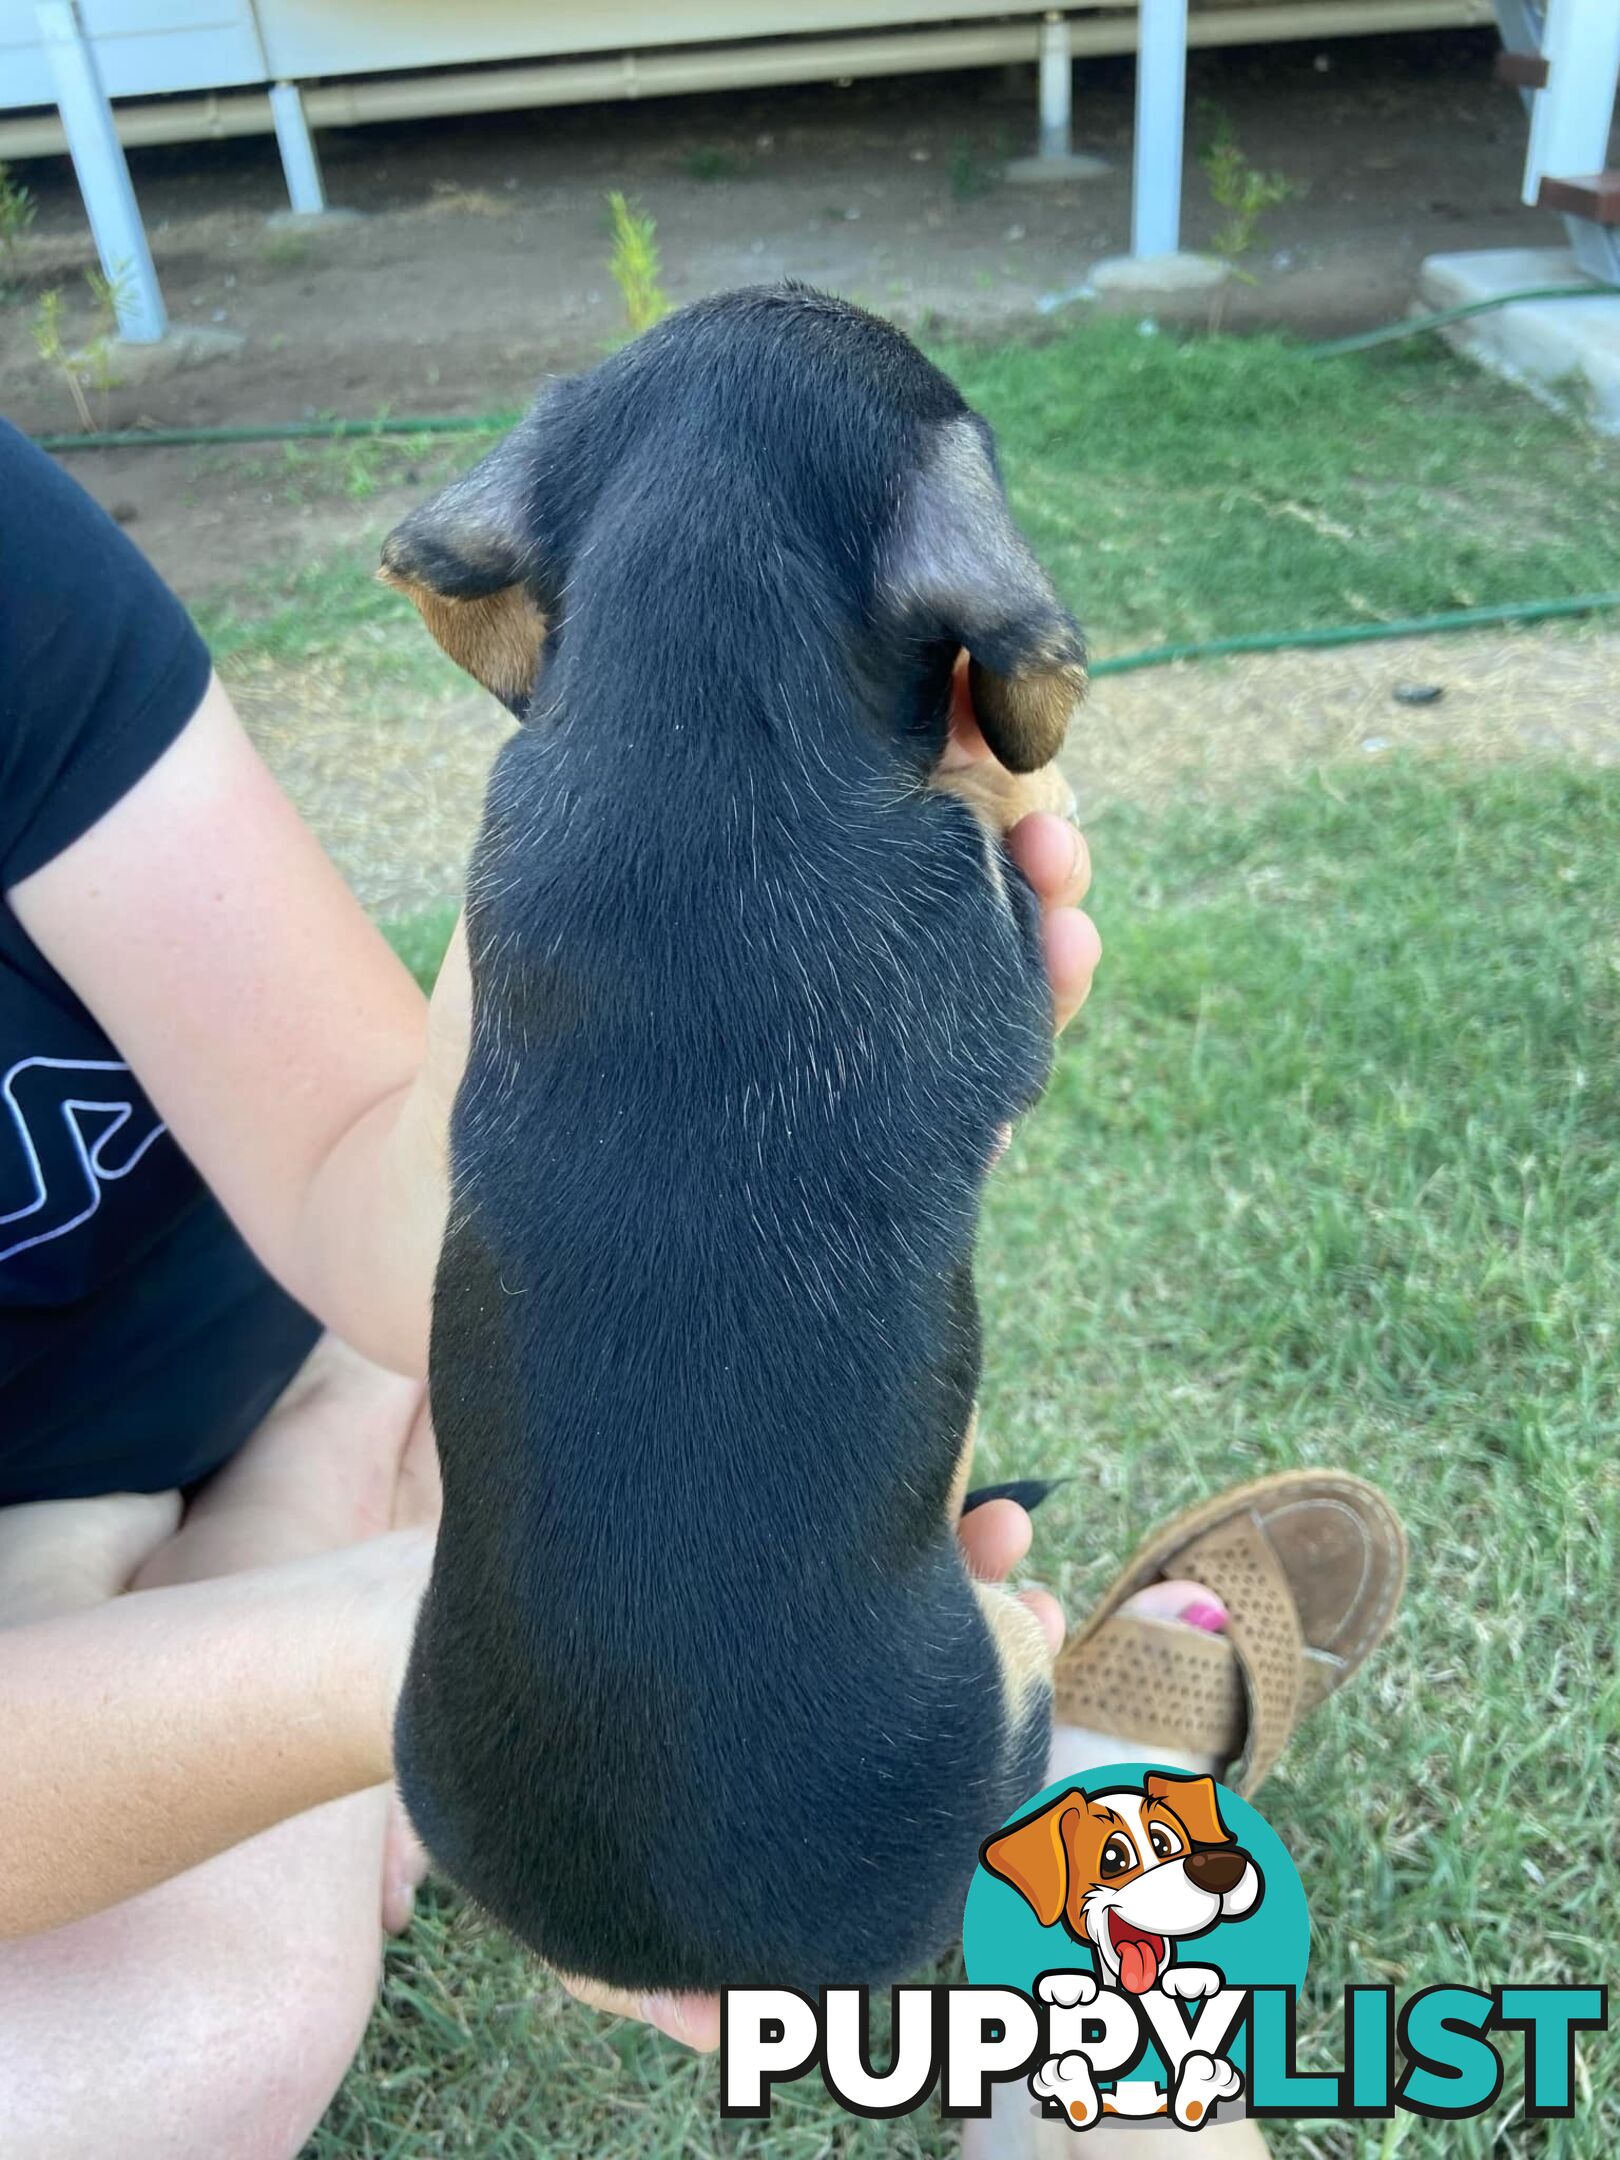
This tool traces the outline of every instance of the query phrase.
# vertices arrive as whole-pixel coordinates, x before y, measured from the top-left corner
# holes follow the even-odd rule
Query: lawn
[[[1033,1567],[1078,1610],[1156,1517],[1227,1482],[1293,1463],[1345,1464],[1382,1482],[1412,1529],[1414,1574],[1397,1634],[1358,1686],[1311,1722],[1263,1798],[1301,1868],[1316,1920],[1304,2059],[1332,2062],[1343,1983],[1604,1979],[1619,1905],[1620,1402],[1614,1329],[1620,1322],[1620,883],[1620,775],[1534,761],[1489,770],[1398,758],[1325,768],[1169,811],[1113,810],[1093,833],[1106,966],[1044,1102],[995,1178],[980,1258],[988,1330],[984,1450],[997,1473],[1077,1471],[1041,1517]],[[1272,344],[1187,346],[1109,326],[1041,348],[953,355],[970,395],[998,422],[1019,511],[1106,652],[1166,637],[1345,620],[1620,584],[1612,507],[1620,456],[1431,350],[1319,364]],[[766,2128],[717,2122],[712,2065],[567,2006],[497,1933],[436,1887],[388,1960],[384,2006],[308,2160],[469,2152],[485,2160],[622,2160],[622,2156],[949,2154],[956,2142],[930,2109],[901,2124],[852,2124],[805,2081]],[[435,662],[352,560],[260,587],[211,613],[226,654],[330,655],[374,668],[394,696],[439,694]],[[1526,2131],[1515,2056],[1497,2108],[1474,2124],[1274,2128],[1278,2153],[1604,2156],[1620,2148],[1620,2047],[1601,2035],[1583,2041],[1577,2119]],[[446,917],[400,927],[412,964],[430,973]]]
[[[1600,440],[1460,362],[1432,341],[1368,356],[1316,361],[1277,339],[1177,341],[1110,320],[1037,346],[935,348],[971,400],[995,423],[1017,513],[1102,654],[1167,639],[1358,621],[1597,589],[1620,584],[1614,505],[1620,489],[1620,444]],[[373,581],[374,552],[307,558],[214,597],[199,611],[220,658],[362,652],[374,674],[415,687],[460,680],[421,638],[385,634],[410,619],[406,603]],[[242,453],[235,470],[294,498],[355,498],[357,458],[366,498],[417,474],[422,489],[471,461],[496,436],[414,437]],[[199,471],[224,468],[223,453],[207,452]]]

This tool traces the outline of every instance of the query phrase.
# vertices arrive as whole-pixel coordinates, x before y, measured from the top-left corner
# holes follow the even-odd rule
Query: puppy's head
[[[1241,1918],[1258,1903],[1263,1886],[1258,1869],[1224,1824],[1212,1779],[1148,1774],[1140,1792],[1127,1789],[1094,1794],[1075,1789],[985,1843],[982,1864],[1017,1890],[1045,1927],[1061,1922],[1069,1934],[1092,1948],[1104,1982],[1138,1994],[1155,1985],[1172,1956],[1174,1941],[1203,1933],[1221,1920]]]
[[[976,708],[991,749],[1010,770],[1031,772],[1054,757],[1085,682],[1083,640],[1009,517],[988,427],[901,332],[847,304],[792,286],[727,294],[684,309],[587,374],[550,384],[518,427],[479,464],[396,527],[384,545],[381,577],[408,595],[448,654],[524,719],[546,717],[536,685],[594,603],[607,649],[619,637],[681,635],[721,654],[728,640],[758,645],[766,627],[844,649],[861,677],[889,693],[909,684],[926,750],[942,740],[944,687],[957,649],[969,651]],[[803,608],[793,625],[767,625],[761,568]]]

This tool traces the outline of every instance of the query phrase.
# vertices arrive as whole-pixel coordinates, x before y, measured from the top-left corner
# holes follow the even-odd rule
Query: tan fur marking
[[[1072,661],[1054,664],[1050,671],[1024,671],[1004,678],[973,662],[969,666],[974,709],[987,740],[1002,763],[1016,773],[1028,773],[1050,762],[1061,749],[1070,721],[1084,697],[1087,684],[1086,670]]]
[[[997,1584],[975,1584],[974,1589],[997,1646],[1001,1670],[1004,1704],[1010,1727],[1020,1725],[1038,1694],[1051,1687],[1054,1658],[1046,1633],[1036,1615],[1011,1592]]]
[[[963,800],[992,835],[1000,837],[1027,815],[1040,811],[1072,819],[1076,808],[1073,789],[1059,767],[1051,762],[1030,773],[1014,773],[992,760],[981,760],[969,765],[936,772],[929,785]]]
[[[985,869],[998,899],[1011,910],[997,843],[1021,818],[1038,810],[1072,818],[1075,806],[1073,790],[1054,763],[1029,774],[1014,774],[993,760],[982,760],[970,765],[936,773],[929,786],[961,799],[976,816],[985,836]]]
[[[449,598],[385,565],[377,574],[380,581],[403,593],[415,606],[433,636],[452,660],[497,696],[506,699],[523,697],[534,684],[546,630],[545,619],[521,584],[509,586],[485,597],[467,600]]]
[[[978,1424],[978,1410],[976,1404],[970,1416],[947,1496],[946,1521],[954,1528],[961,1516],[963,1503],[968,1489]]]

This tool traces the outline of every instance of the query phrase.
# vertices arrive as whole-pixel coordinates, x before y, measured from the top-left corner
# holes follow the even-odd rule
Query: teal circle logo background
[[[1309,1913],[1299,1874],[1279,1836],[1250,1803],[1217,1782],[1216,1789],[1223,1822],[1260,1870],[1264,1886],[1260,1903],[1244,1918],[1224,1922],[1176,1947],[1179,1962],[1215,1965],[1232,1987],[1300,1986],[1304,1980],[1310,1945]],[[964,1955],[970,1983],[1008,1987],[1033,1995],[1036,1977],[1049,1970],[1097,1971],[1091,1948],[1071,1937],[1061,1924],[1045,1929],[1020,1893],[979,1866],[972,1879],[964,1913]],[[1129,1762],[1060,1778],[1033,1796],[1007,1819],[1017,1823],[1075,1788],[1094,1794],[1120,1789],[1138,1790],[1150,1771],[1184,1779],[1188,1773],[1150,1762]]]

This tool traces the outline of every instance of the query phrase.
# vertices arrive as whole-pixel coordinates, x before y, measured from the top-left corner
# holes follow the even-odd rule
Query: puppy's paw
[[[1037,1993],[1041,1999],[1055,2006],[1070,2008],[1084,2006],[1095,2000],[1098,1993],[1098,1983],[1091,1973],[1075,1971],[1044,1973],[1037,1982]]]
[[[1183,2129],[1196,2129],[1205,2125],[1218,2102],[1238,2096],[1243,2088],[1242,2076],[1233,2065],[1196,2050],[1185,2058],[1176,2082],[1171,2108],[1172,2117]]]
[[[1083,2055],[1072,2053],[1047,2061],[1033,2073],[1029,2082],[1031,2092],[1037,2100],[1055,2106],[1069,2124],[1076,2129],[1087,2128],[1100,2117],[1101,2105],[1090,2066]]]
[[[1215,1969],[1196,1965],[1178,1966],[1173,1965],[1164,1973],[1159,1984],[1163,1992],[1181,2000],[1190,2001],[1211,1997],[1220,1991],[1224,1983],[1222,1975]]]

